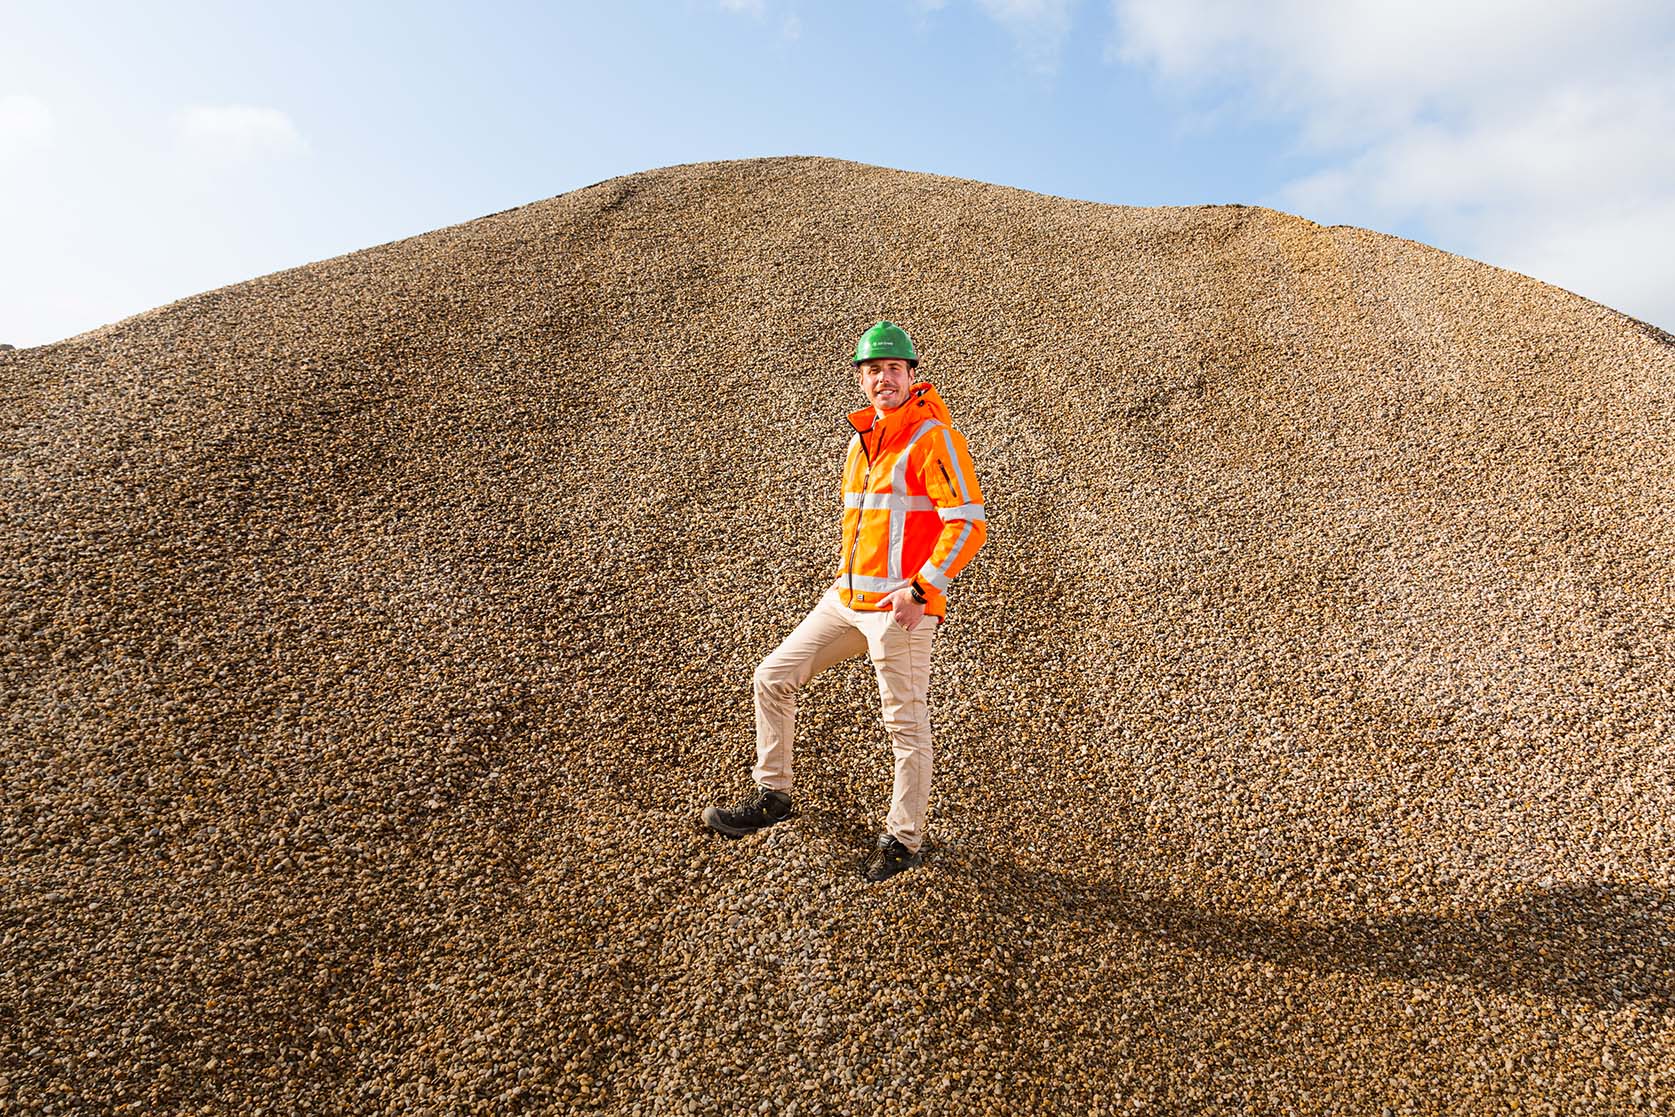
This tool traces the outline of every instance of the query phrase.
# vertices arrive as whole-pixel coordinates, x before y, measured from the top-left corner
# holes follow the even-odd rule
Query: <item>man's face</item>
[[[907,402],[912,382],[913,371],[906,360],[898,358],[883,358],[862,361],[856,367],[859,385],[865,396],[875,409],[881,412],[893,411]]]

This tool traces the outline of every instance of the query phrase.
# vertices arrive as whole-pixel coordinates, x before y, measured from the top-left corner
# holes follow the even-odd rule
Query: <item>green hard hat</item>
[[[855,364],[871,359],[892,358],[906,359],[910,367],[916,367],[918,358],[909,335],[904,329],[888,321],[880,321],[864,333],[857,344],[853,360]]]

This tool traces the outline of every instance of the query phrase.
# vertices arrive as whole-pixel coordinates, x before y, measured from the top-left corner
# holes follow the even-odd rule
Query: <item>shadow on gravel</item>
[[[1638,1003],[1663,1013],[1675,1011],[1675,897],[1667,892],[1610,884],[1581,884],[1539,891],[1494,908],[1448,915],[1417,914],[1326,923],[1224,914],[1174,901],[1142,897],[1134,887],[1085,881],[1066,875],[1024,872],[996,863],[973,863],[972,868],[989,875],[997,914],[1023,925],[1022,916],[1103,920],[1191,949],[1319,971],[1364,973],[1391,979],[1462,978],[1490,991],[1576,999],[1606,1008]]]

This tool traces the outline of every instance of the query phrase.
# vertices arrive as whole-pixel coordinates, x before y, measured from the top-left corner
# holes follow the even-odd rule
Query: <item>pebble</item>
[[[1675,753],[1675,338],[1564,291],[1400,239],[1243,206],[1116,208],[829,159],[705,163],[632,175],[451,228],[196,296],[49,347],[0,351],[0,900],[0,1111],[993,1113],[1664,1112],[1675,1106]],[[955,587],[934,670],[938,765],[926,866],[878,887],[855,873],[889,798],[890,764],[865,663],[835,667],[804,692],[795,821],[738,843],[700,832],[698,810],[742,791],[753,745],[750,670],[812,605],[834,569],[843,414],[860,403],[845,357],[857,333],[881,317],[906,324],[971,447],[986,490],[991,542]]]

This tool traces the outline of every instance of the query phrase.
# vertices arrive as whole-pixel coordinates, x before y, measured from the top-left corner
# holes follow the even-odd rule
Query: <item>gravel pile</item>
[[[0,356],[0,1112],[1224,1113],[1668,1113],[1675,1099],[1675,338],[1558,289],[1402,240],[1247,207],[1121,209],[824,159],[776,159],[663,169],[190,299],[59,344]],[[796,821],[734,844],[698,830],[700,808],[744,789],[753,744],[749,671],[816,599],[835,563],[843,413],[860,403],[844,358],[858,331],[883,316],[907,325],[972,448],[988,499],[990,543],[953,593],[933,693],[939,754],[926,867],[873,887],[854,871],[887,806],[890,769],[867,665],[832,670],[805,694]]]

